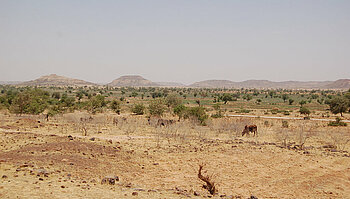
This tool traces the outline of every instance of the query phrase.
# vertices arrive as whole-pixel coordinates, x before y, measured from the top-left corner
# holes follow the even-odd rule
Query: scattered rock
[[[73,140],[73,137],[70,135],[68,135],[68,139],[71,140]]]
[[[132,190],[139,191],[146,191],[144,189],[140,188],[135,188]]]
[[[137,196],[138,194],[138,192],[132,192],[133,197],[134,196]]]
[[[118,181],[119,181],[119,177],[117,176],[107,176],[103,178],[101,182],[101,184],[104,184],[115,185],[115,182]]]

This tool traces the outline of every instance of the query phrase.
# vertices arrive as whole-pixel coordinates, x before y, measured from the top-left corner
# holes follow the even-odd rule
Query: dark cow
[[[242,133],[242,137],[243,136],[246,134],[248,134],[249,136],[250,132],[254,133],[254,136],[257,135],[257,126],[255,125],[246,125]]]

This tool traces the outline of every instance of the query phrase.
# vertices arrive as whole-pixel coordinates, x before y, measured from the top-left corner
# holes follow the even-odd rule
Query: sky
[[[187,84],[208,79],[222,79],[234,81],[242,81],[252,79],[279,81],[295,80],[299,81],[320,80],[335,80],[343,78],[350,78],[350,0],[340,0],[240,0],[123,0],[0,0],[0,81],[23,81],[32,80],[44,75],[53,74],[99,83],[107,83],[123,75],[140,75],[147,79],[158,82],[163,81],[179,82]]]

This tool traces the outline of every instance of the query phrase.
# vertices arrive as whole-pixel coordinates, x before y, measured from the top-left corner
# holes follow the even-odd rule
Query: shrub
[[[309,109],[305,107],[300,107],[299,113],[300,112],[302,114],[309,115],[311,113]]]
[[[173,107],[173,108],[181,104],[182,104],[182,99],[175,94],[171,94],[169,95],[168,95],[166,99],[166,103],[168,107]]]
[[[342,117],[342,113],[346,112],[349,106],[349,100],[348,102],[347,98],[338,96],[334,98],[330,101],[330,103],[329,104],[331,112],[334,114],[340,113]]]
[[[145,111],[145,106],[141,103],[137,104],[135,104],[132,108],[132,112],[137,115],[143,115]]]
[[[288,121],[284,120],[282,120],[282,127],[284,128],[288,128],[289,126],[289,125]]]
[[[182,104],[180,104],[176,106],[173,110],[174,114],[176,114],[179,118],[179,120],[184,117],[185,113],[186,113],[187,107],[186,107]]]
[[[110,105],[110,108],[119,115],[121,110],[121,102],[116,100],[113,100]]]
[[[151,116],[159,116],[159,117],[163,115],[166,109],[166,107],[164,101],[161,99],[155,99],[150,103],[148,108]]]
[[[97,112],[102,112],[103,106],[104,108],[107,104],[106,100],[105,102],[105,97],[101,95],[97,95],[93,97],[89,100],[88,105],[88,109],[91,113],[95,114]]]
[[[328,126],[347,126],[347,123],[341,121],[341,118],[337,117],[336,120],[337,121],[330,121],[328,124]]]
[[[201,125],[206,125],[206,123],[205,122],[208,117],[208,115],[206,113],[205,109],[202,107],[190,107],[192,108],[188,108],[185,114],[184,118],[193,118],[199,121]]]

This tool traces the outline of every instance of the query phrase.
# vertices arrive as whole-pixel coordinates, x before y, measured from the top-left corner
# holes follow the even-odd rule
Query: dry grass
[[[9,178],[0,182],[0,196],[11,197],[25,184],[29,191],[21,197],[34,197],[39,196],[52,197],[51,192],[62,198],[67,197],[69,192],[74,191],[76,196],[85,197],[89,195],[109,197],[101,193],[117,195],[121,198],[128,198],[138,188],[151,191],[139,191],[139,197],[150,198],[168,197],[181,198],[188,194],[198,194],[206,198],[209,193],[198,184],[198,165],[206,164],[205,169],[216,174],[215,181],[219,195],[229,195],[246,198],[253,194],[259,198],[346,198],[350,193],[346,187],[349,187],[350,143],[350,127],[329,127],[326,122],[314,121],[288,121],[288,128],[282,128],[281,120],[256,118],[252,119],[238,118],[229,118],[211,119],[206,127],[187,120],[164,126],[157,126],[155,117],[148,125],[147,118],[141,116],[125,115],[120,116],[110,113],[92,115],[82,112],[76,112],[53,117],[48,123],[42,117],[20,116],[0,114],[2,133],[0,140],[0,171]],[[244,126],[251,124],[258,125],[258,136],[240,137]],[[35,176],[30,175],[30,171],[41,167],[51,171],[50,176],[42,181]],[[100,185],[101,179],[108,175],[118,175],[121,181],[114,186]],[[17,171],[18,166],[29,163],[33,165],[32,169]],[[87,130],[87,134],[83,135],[81,129],[82,124]],[[67,135],[72,135],[73,141],[68,140]],[[71,178],[63,182],[69,173]],[[117,125],[113,123],[115,117],[118,121]],[[211,184],[213,179],[209,177]],[[201,175],[207,177],[211,175]],[[69,188],[59,188],[64,186]]]

